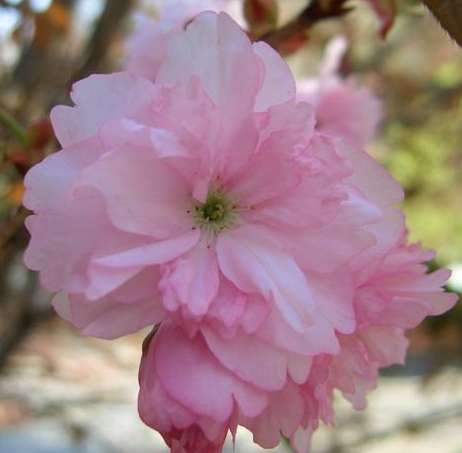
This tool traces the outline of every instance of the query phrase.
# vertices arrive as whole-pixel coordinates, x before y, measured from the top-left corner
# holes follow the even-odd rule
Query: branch
[[[101,69],[104,65],[110,44],[116,36],[119,30],[121,24],[133,6],[135,0],[111,0],[106,3],[106,6],[93,33],[88,42],[87,54],[83,64],[72,77],[72,82],[79,80]]]
[[[312,0],[310,3],[299,15],[282,27],[263,36],[261,39],[267,43],[281,54],[284,55],[291,53],[291,43],[300,40],[306,40],[307,31],[316,23],[323,20],[340,17],[349,12],[351,9],[345,6],[346,0]]]
[[[462,0],[423,0],[423,2],[433,14],[440,24],[457,43],[462,47],[462,29],[461,25],[462,17]]]

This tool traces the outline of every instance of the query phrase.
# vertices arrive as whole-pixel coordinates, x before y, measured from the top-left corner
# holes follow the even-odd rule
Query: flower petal
[[[164,325],[156,334],[154,350],[153,351],[155,364],[161,383],[168,393],[178,402],[199,415],[207,416],[217,421],[224,422],[231,416],[235,401],[243,412],[249,416],[254,416],[261,412],[265,406],[266,400],[264,393],[252,386],[243,382],[232,373],[221,366],[208,349],[202,337],[198,335],[193,339],[188,338],[181,329],[177,327]]]
[[[296,90],[295,81],[288,65],[275,50],[263,42],[258,42],[252,45],[255,52],[260,58],[264,68],[263,82],[256,99],[255,111],[260,112],[266,111],[270,107],[274,105],[280,104],[295,98]]]
[[[159,274],[157,270],[149,268],[129,280],[123,285],[105,298],[90,301],[80,295],[59,293],[53,300],[52,304],[59,315],[64,319],[70,322],[84,334],[101,338],[110,339],[133,333],[147,326],[156,324],[162,321],[165,316],[157,286],[159,278]]]
[[[253,335],[247,335],[243,332],[238,333],[236,336],[228,340],[223,338],[218,335],[211,329],[205,326],[201,329],[208,346],[213,353],[223,365],[242,379],[262,389],[272,391],[279,390],[286,384],[288,369],[288,358],[283,351],[264,342]]]
[[[97,299],[103,297],[123,284],[143,269],[143,267],[162,264],[171,261],[190,250],[198,241],[200,235],[198,231],[192,231],[183,235],[170,239],[153,243],[130,249],[110,255],[93,258],[88,271],[90,280],[89,285],[86,291],[86,296],[90,299]]]
[[[194,316],[202,316],[206,314],[211,303],[217,294],[219,285],[219,279],[218,268],[215,251],[204,240],[187,254],[179,258],[170,266],[171,268],[162,280],[162,287],[167,286],[174,294],[178,301],[177,305],[185,305]]]
[[[297,331],[282,317],[278,310],[273,309],[264,322],[255,334],[267,342],[287,351],[307,356],[313,356],[319,354],[337,354],[339,351],[339,344],[334,330],[331,324],[324,317],[320,312],[313,315],[314,320],[312,325],[306,326],[302,333]]]
[[[218,15],[206,12],[199,15],[187,27],[185,31],[173,36],[169,44],[166,59],[160,70],[157,83],[173,84],[181,81],[186,82],[193,76],[199,77],[205,90],[226,117],[227,121],[233,124],[253,110],[254,101],[258,88],[259,81],[258,61],[248,37],[230,17],[223,13]]]
[[[92,138],[81,142],[77,144],[68,146],[64,149],[47,157],[42,161],[30,169],[26,175],[24,181],[26,191],[23,200],[24,205],[29,209],[37,212],[55,208],[60,205],[74,183],[78,178],[82,170],[97,160],[105,151],[102,143],[96,138]]]
[[[197,244],[200,236],[199,231],[195,230],[174,238],[156,242],[151,244],[131,249],[112,255],[96,258],[92,261],[95,265],[104,266],[112,268],[122,268],[166,263],[185,253]]]
[[[192,227],[192,217],[186,213],[191,206],[187,184],[177,172],[147,150],[124,150],[108,153],[85,170],[77,183],[81,186],[88,186],[93,187],[101,193],[107,204],[109,216],[116,227],[129,232],[150,235],[160,239],[168,237]]]
[[[51,119],[57,138],[64,147],[95,135],[98,130],[105,122],[122,117],[130,117],[147,105],[152,101],[154,93],[154,85],[147,80],[124,72],[107,75],[93,75],[74,84],[71,95],[76,107],[58,106],[51,111]]]
[[[264,232],[256,228],[247,226],[224,233],[217,239],[217,252],[220,268],[224,275],[229,279],[241,290],[248,293],[259,293],[270,302],[274,301],[276,305],[286,319],[296,330],[303,331],[305,325],[311,322],[310,316],[313,306],[312,295],[305,277],[292,258],[277,248],[275,244],[264,238]]]
[[[338,152],[351,163],[354,172],[348,180],[352,185],[357,187],[365,193],[367,192],[367,198],[380,207],[390,207],[403,201],[404,195],[402,188],[399,184],[377,161],[367,154],[361,151],[355,151],[345,145],[338,144]]]

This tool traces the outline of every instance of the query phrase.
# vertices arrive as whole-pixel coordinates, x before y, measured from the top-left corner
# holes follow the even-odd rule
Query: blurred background
[[[117,70],[123,60],[124,41],[133,29],[134,16],[141,11],[155,15],[154,0],[0,0],[0,453],[153,453],[167,451],[157,436],[141,424],[136,409],[137,371],[143,334],[109,342],[82,337],[55,316],[49,305],[50,296],[39,289],[36,276],[25,269],[21,257],[28,239],[22,223],[27,213],[21,206],[24,174],[32,165],[58,149],[47,116],[52,105],[69,102],[68,95],[72,82],[93,73]],[[385,41],[378,36],[378,19],[367,4],[359,1],[345,18],[323,22],[313,28],[306,45],[286,58],[298,77],[315,75],[326,42],[338,33],[348,36],[351,46],[343,64],[345,71],[373,90],[384,102],[384,116],[377,140],[369,149],[403,185],[408,195],[404,206],[412,239],[438,251],[438,261],[431,266],[448,266],[454,271],[450,283],[451,291],[462,292],[462,52],[421,5],[408,0],[399,2],[396,21]],[[314,439],[314,453],[386,453],[462,453],[462,310],[457,308],[444,316],[430,320],[411,334],[411,350],[406,366],[383,371],[379,387],[370,397],[367,411],[355,414],[339,397],[338,427],[321,429]],[[279,23],[285,23],[307,4],[305,0],[279,0]],[[257,452],[248,433],[240,431],[235,450],[239,453]],[[288,451],[283,443],[276,451]]]

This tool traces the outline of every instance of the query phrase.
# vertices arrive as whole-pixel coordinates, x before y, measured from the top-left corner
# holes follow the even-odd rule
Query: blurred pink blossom
[[[440,290],[448,276],[446,270],[427,275],[423,263],[431,256],[407,245],[403,216],[397,208],[403,197],[402,189],[382,167],[348,136],[320,128],[313,105],[297,100],[295,82],[285,62],[266,43],[253,43],[228,15],[207,12],[171,33],[153,78],[149,80],[129,72],[92,76],[75,84],[72,95],[75,107],[56,106],[51,119],[63,149],[33,168],[26,177],[25,205],[35,213],[26,222],[32,237],[24,259],[31,269],[39,271],[43,287],[58,293],[53,303],[58,313],[86,334],[110,339],[160,324],[154,338],[145,345],[140,371],[139,411],[144,422],[161,433],[174,453],[220,452],[227,432],[235,433],[238,424],[248,427],[262,447],[276,447],[282,434],[290,439],[298,452],[306,453],[312,433],[320,421],[333,422],[332,390],[338,388],[360,409],[364,404],[364,392],[374,387],[378,368],[402,361],[407,345],[403,333],[429,315],[441,313],[455,304],[455,297]]]
[[[364,149],[373,137],[381,117],[381,108],[379,100],[366,88],[359,87],[353,79],[343,79],[339,73],[340,64],[347,47],[347,43],[344,37],[336,37],[329,42],[317,77],[302,80],[298,82],[299,98],[316,106],[317,129],[326,134],[338,137],[349,142],[352,147]]]

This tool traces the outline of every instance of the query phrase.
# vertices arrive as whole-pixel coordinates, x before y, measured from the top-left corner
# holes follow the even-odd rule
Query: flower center
[[[235,220],[236,216],[234,211],[235,207],[226,195],[219,191],[215,191],[209,193],[205,202],[194,206],[194,218],[197,225],[202,229],[217,233],[227,228],[231,227]]]
[[[216,199],[212,199],[205,203],[200,209],[202,217],[206,220],[216,222],[223,220],[225,213],[225,205],[222,200]]]

